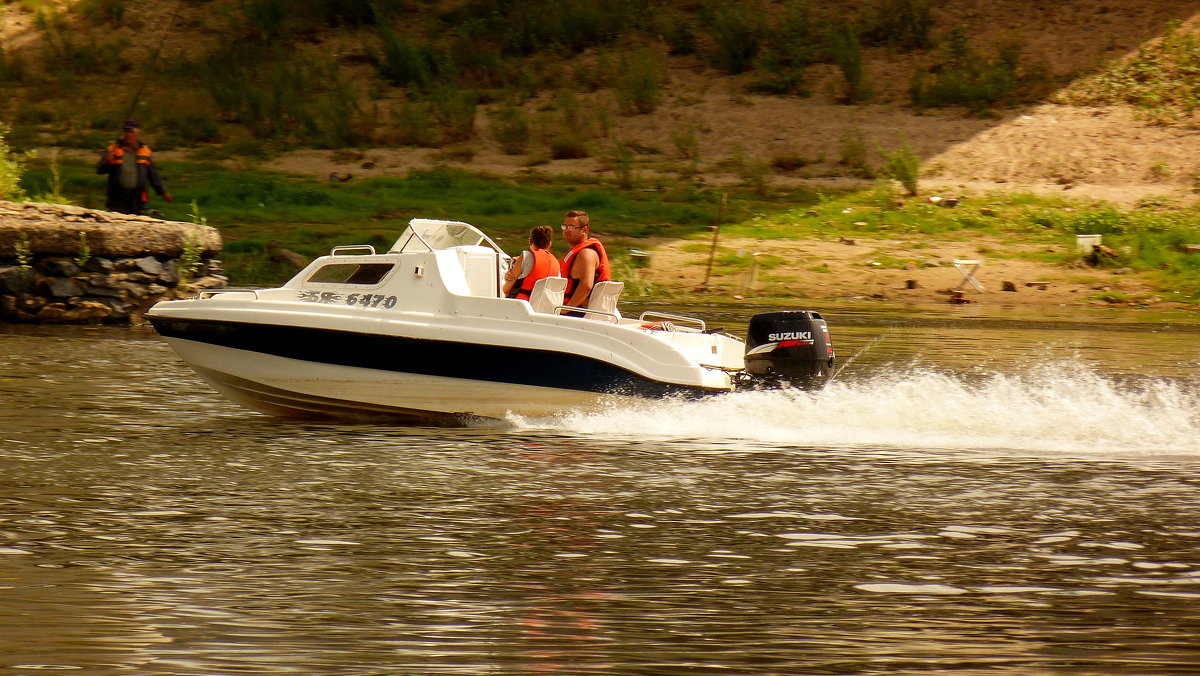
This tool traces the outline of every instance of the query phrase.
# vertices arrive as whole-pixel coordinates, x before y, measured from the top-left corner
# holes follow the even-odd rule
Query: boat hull
[[[724,391],[655,381],[602,361],[571,353],[294,326],[150,316],[151,322],[172,348],[215,389],[241,405],[273,415],[310,418],[319,417],[356,418],[391,416],[423,424],[462,425],[485,419],[502,419],[512,413],[528,417],[543,417],[583,407],[590,408],[624,400],[680,396],[691,397]]]

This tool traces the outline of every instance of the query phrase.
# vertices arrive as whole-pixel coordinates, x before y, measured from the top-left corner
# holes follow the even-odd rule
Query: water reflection
[[[672,403],[463,430],[281,422],[242,410],[209,391],[152,336],[121,330],[0,336],[0,674],[69,670],[91,673],[781,673],[1001,672],[1188,673],[1198,658],[1200,581],[1200,451],[1192,332],[1130,332],[1112,343],[1105,332],[1020,325],[981,331],[971,359],[939,348],[945,331],[916,323],[868,351],[823,396],[754,393],[688,406]],[[903,318],[878,317],[834,331],[845,357]],[[1026,367],[1058,333],[1081,354],[1041,371]]]

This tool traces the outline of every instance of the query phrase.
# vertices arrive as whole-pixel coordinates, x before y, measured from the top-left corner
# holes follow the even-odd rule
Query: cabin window
[[[391,263],[332,263],[321,267],[308,278],[307,282],[334,283],[364,285],[371,285],[378,284],[395,265]]]

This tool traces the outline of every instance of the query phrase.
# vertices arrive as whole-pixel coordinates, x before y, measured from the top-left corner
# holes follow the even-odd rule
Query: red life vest
[[[512,298],[528,300],[535,284],[538,280],[547,277],[558,275],[559,271],[559,261],[548,249],[529,249],[534,257],[532,269],[524,278],[518,279],[513,292]]]
[[[572,277],[570,273],[575,256],[584,249],[590,247],[594,249],[600,260],[592,283],[611,280],[611,269],[607,253],[599,240],[590,236],[582,242],[574,247],[564,256],[561,266],[561,275],[567,278],[567,286],[563,297],[569,301],[580,280]]]

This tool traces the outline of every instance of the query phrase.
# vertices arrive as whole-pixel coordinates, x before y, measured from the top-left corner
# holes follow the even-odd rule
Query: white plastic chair
[[[617,304],[618,299],[624,288],[624,283],[616,281],[603,281],[595,284],[591,292],[587,308],[608,314],[585,314],[585,318],[592,319],[604,319],[613,314],[619,323],[621,316]]]
[[[536,281],[534,286],[530,293],[529,302],[535,312],[552,314],[555,308],[563,304],[567,280],[563,277],[545,277]]]

